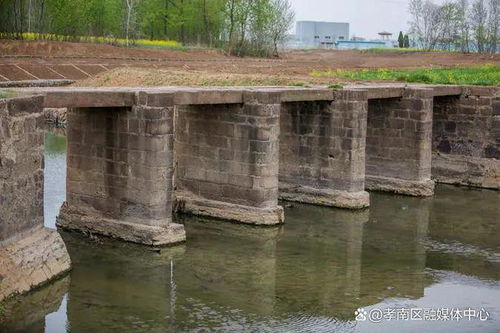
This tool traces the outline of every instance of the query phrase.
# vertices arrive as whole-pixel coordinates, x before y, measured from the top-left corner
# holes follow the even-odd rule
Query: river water
[[[372,194],[372,205],[369,211],[357,212],[286,203],[286,225],[273,228],[258,228],[185,216],[176,218],[186,226],[187,244],[155,251],[146,247],[104,239],[90,239],[75,233],[61,232],[73,262],[73,270],[68,276],[8,303],[0,332],[166,332],[175,331],[198,332],[404,332],[408,331],[471,332],[500,332],[500,192],[440,185],[434,198],[423,199],[384,194]],[[49,132],[46,137],[45,224],[53,228],[58,210],[65,197],[65,138]]]

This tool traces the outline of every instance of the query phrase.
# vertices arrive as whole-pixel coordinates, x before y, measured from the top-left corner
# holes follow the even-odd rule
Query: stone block
[[[268,90],[270,91],[245,91],[243,94],[243,103],[251,105],[254,104],[260,104],[264,105],[269,104],[281,104],[281,93],[279,92]]]
[[[31,113],[36,113],[41,114],[43,110],[44,98],[43,96],[29,96],[25,97],[19,97],[6,100],[7,105],[7,109],[10,116],[19,116]]]
[[[212,200],[197,196],[190,192],[176,191],[176,206],[179,212],[201,216],[212,217],[241,223],[265,226],[280,224],[284,222],[284,213],[282,207],[275,205],[274,207],[266,208],[254,207],[246,205],[242,205],[216,200]]]
[[[57,218],[57,225],[63,229],[78,231],[88,235],[97,234],[108,237],[145,245],[154,246],[169,246],[184,242],[186,237],[183,225],[175,224],[168,221],[161,226],[154,226],[141,223],[143,219],[142,217],[134,221],[125,221],[108,218],[100,214],[82,210],[75,207],[71,207],[66,202],[62,207],[59,215]]]
[[[40,228],[16,241],[0,247],[0,302],[12,296],[25,293],[37,287],[61,276],[70,270],[71,264],[70,258],[66,249],[64,242],[57,231],[40,227]]]

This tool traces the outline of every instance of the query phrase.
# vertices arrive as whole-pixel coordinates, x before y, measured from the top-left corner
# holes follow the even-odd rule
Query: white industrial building
[[[349,23],[328,22],[308,21],[297,21],[296,30],[296,43],[302,46],[309,47],[333,46],[338,41],[342,41],[349,40]]]

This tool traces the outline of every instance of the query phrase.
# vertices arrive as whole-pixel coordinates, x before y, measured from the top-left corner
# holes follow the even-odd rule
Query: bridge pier
[[[260,92],[244,91],[242,103],[220,104],[178,105],[176,116],[176,189],[175,193],[177,209],[181,212],[259,225],[268,225],[281,224],[284,220],[283,208],[278,205],[279,134],[280,93],[275,92]]]
[[[500,97],[494,97],[493,91],[489,88],[472,87],[466,90],[460,94],[434,97],[433,147],[432,166],[432,175],[439,182],[496,189],[500,189],[500,151],[499,147],[500,139]]]
[[[280,197],[286,200],[352,209],[369,207],[369,196],[365,189],[365,139],[367,115],[367,92],[362,90],[344,90],[336,93],[333,101],[314,101],[283,103],[281,111],[280,164]]]
[[[138,93],[136,104],[131,107],[108,107],[72,108],[68,110],[67,198],[57,219],[57,226],[67,229],[79,230],[85,233],[94,233],[148,245],[164,245],[178,243],[185,240],[184,226],[172,223],[173,134],[173,96],[166,94],[160,96]]]
[[[431,179],[431,164],[433,97],[433,89],[419,88],[408,88],[403,91],[402,97],[378,99],[370,99],[368,109],[368,124],[366,144],[366,188],[370,190],[385,191],[414,196],[431,196],[434,192],[434,183]]]
[[[43,104],[43,96],[27,97],[7,99],[0,99],[0,301],[14,294],[26,292],[35,287],[62,274],[70,269],[70,260],[64,244],[57,231],[44,228],[43,214],[44,152],[43,144],[44,136],[44,120],[42,112]]]

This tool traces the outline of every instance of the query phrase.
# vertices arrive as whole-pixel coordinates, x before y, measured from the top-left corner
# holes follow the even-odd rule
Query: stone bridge
[[[57,232],[43,229],[43,108],[67,108],[68,143],[67,162],[67,199],[56,222],[59,227],[155,246],[179,243],[185,240],[184,226],[171,222],[174,211],[257,225],[274,225],[283,223],[285,219],[279,199],[350,209],[369,208],[369,190],[385,191],[414,196],[433,196],[435,181],[496,189],[500,189],[500,102],[498,88],[412,85],[347,86],[343,89],[309,88],[68,88],[18,89],[16,97],[0,100],[0,300],[15,292],[22,292],[69,269],[69,257]]]

